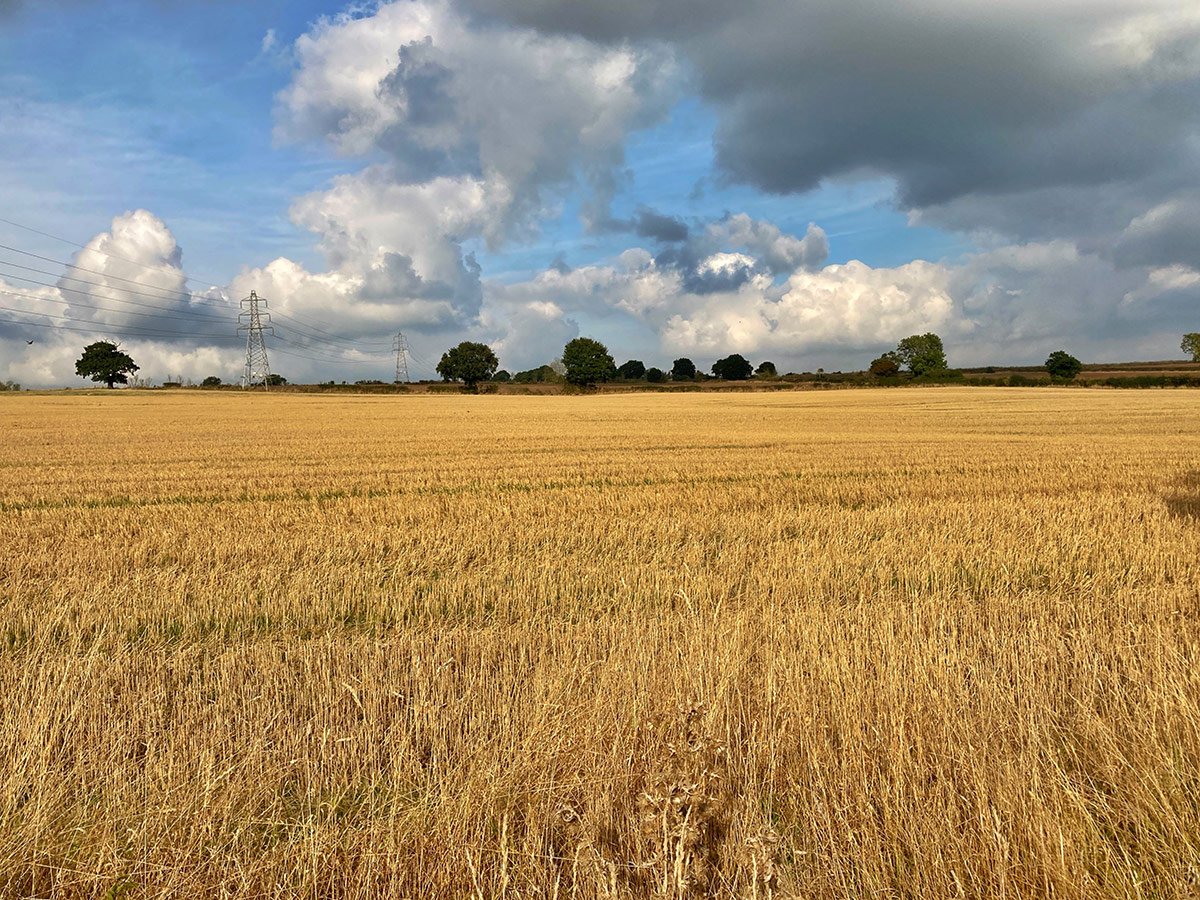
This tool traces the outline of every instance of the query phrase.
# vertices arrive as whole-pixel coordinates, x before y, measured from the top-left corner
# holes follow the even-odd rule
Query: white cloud
[[[731,352],[784,354],[793,358],[813,349],[835,346],[858,348],[889,344],[908,334],[928,330],[961,332],[969,327],[959,316],[948,290],[948,270],[943,266],[921,261],[890,269],[875,269],[857,261],[813,271],[796,271],[779,292],[758,281],[748,282],[735,292],[707,295],[689,311],[670,316],[663,330],[663,345],[673,350],[715,354]]]
[[[443,0],[383,4],[372,16],[327,19],[295,43],[298,68],[292,83],[279,97],[277,136],[285,140],[323,139],[347,155],[384,155],[398,184],[427,182],[439,175],[473,179],[486,202],[486,217],[476,226],[493,245],[534,226],[554,192],[582,180],[602,193],[610,189],[629,133],[661,119],[676,95],[675,67],[671,55],[661,47],[603,47],[581,38],[547,37],[529,29],[473,26]]]

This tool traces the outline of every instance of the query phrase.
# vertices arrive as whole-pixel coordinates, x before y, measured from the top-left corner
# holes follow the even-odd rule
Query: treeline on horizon
[[[1023,374],[1036,367],[1018,367],[1004,376],[996,366],[958,370],[949,366],[941,337],[932,332],[905,337],[892,349],[873,360],[864,372],[823,372],[779,375],[776,365],[767,359],[755,365],[738,352],[720,358],[711,365],[710,374],[701,372],[689,357],[674,359],[670,370],[646,366],[641,360],[631,359],[618,366],[604,343],[582,336],[567,343],[559,360],[513,374],[501,368],[492,347],[467,340],[444,352],[435,369],[445,383],[457,382],[474,391],[481,384],[564,384],[584,389],[608,382],[658,384],[716,380],[738,382],[753,379],[775,382],[809,381],[827,384],[897,384],[903,382],[954,382],[983,386],[1029,386],[1072,383],[1085,367],[1080,360],[1062,349],[1051,352],[1042,368],[1048,377],[1038,378]],[[77,375],[108,386],[125,385],[140,368],[115,342],[99,341],[87,346],[75,366]],[[1089,382],[1117,388],[1200,387],[1200,376],[1172,372],[1114,375]],[[1183,334],[1180,348],[1200,364],[1200,332]],[[266,386],[288,385],[287,378],[274,372],[264,381]],[[199,385],[205,388],[226,387],[218,376],[208,376]],[[0,381],[0,392],[21,390],[21,384]],[[382,380],[358,380],[353,386],[386,386]],[[314,385],[333,389],[338,386],[331,380]],[[163,387],[183,387],[181,382],[164,382]]]
[[[460,382],[473,391],[481,383],[560,383],[586,388],[607,382],[661,384],[668,382],[694,382],[712,379],[728,381],[807,379],[827,383],[898,383],[902,381],[955,382],[984,385],[1033,386],[1040,384],[1064,384],[1072,382],[1085,368],[1079,359],[1062,349],[1051,352],[1042,368],[1048,377],[1038,378],[1015,372],[1000,379],[989,377],[999,371],[995,366],[967,370],[950,368],[941,336],[931,332],[906,337],[893,349],[874,359],[865,371],[826,373],[822,368],[813,373],[779,375],[776,365],[767,359],[756,365],[737,352],[714,361],[709,374],[700,371],[689,357],[676,358],[669,370],[646,366],[642,360],[631,359],[618,366],[605,344],[583,336],[567,343],[559,360],[513,374],[500,368],[494,352],[485,344],[466,341],[446,351],[436,367],[444,382]],[[1163,387],[1200,386],[1200,376],[1139,374],[1134,376],[1111,376],[1102,383],[1114,387]],[[1185,334],[1180,348],[1191,354],[1193,362],[1200,362],[1200,333]]]

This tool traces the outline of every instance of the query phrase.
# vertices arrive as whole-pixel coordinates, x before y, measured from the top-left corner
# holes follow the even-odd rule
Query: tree
[[[506,383],[512,381],[512,375],[506,370],[501,369],[494,374],[491,379],[493,382],[502,383]]]
[[[661,383],[665,381],[667,377],[667,373],[656,367],[647,368],[645,375],[646,379],[649,383]]]
[[[755,370],[755,374],[764,378],[772,378],[777,377],[777,369],[774,363],[769,361],[763,361]]]
[[[81,377],[89,378],[96,383],[106,383],[108,388],[112,389],[116,383],[127,384],[129,375],[140,370],[130,356],[120,350],[117,344],[100,340],[85,347],[81,357],[76,363],[76,373]]]
[[[675,359],[670,373],[672,380],[679,381],[694,380],[697,374],[697,370],[693,361],[687,358]]]
[[[622,378],[628,380],[638,380],[643,378],[646,374],[646,367],[641,361],[635,360],[629,360],[616,369],[618,374]]]
[[[580,386],[587,386],[612,379],[616,374],[615,363],[604,344],[589,338],[576,338],[565,345],[562,357],[566,380],[570,383]]]
[[[282,386],[288,384],[288,380],[283,376],[276,373],[272,373],[266,377],[265,382],[266,386]]]
[[[462,381],[469,390],[474,390],[478,382],[490,380],[498,368],[498,360],[491,348],[481,343],[465,341],[445,352],[436,367],[437,372],[447,381]]]
[[[1187,333],[1182,336],[1181,349],[1185,352],[1191,354],[1193,362],[1200,362],[1200,332],[1195,333]]]
[[[1073,380],[1083,368],[1080,361],[1063,350],[1056,350],[1050,354],[1045,364],[1047,370],[1053,378],[1068,381]]]
[[[715,362],[712,366],[712,372],[718,378],[728,380],[746,380],[751,376],[753,369],[751,363],[739,354],[733,354]]]
[[[221,386],[222,382],[221,378],[214,376],[209,376],[204,378],[201,383],[201,387],[208,388],[213,388]]]
[[[879,377],[893,377],[899,374],[900,370],[900,365],[894,352],[889,351],[871,362],[869,369],[870,374]]]
[[[922,335],[913,335],[902,340],[894,352],[898,362],[907,367],[912,374],[917,377],[943,373],[948,367],[942,340],[935,333],[926,333]]]

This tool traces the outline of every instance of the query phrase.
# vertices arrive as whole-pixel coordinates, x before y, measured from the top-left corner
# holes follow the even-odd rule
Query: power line
[[[115,259],[154,271],[161,271],[159,267],[106,252],[72,240],[65,238],[4,218],[0,217],[0,221],[11,226],[79,248],[108,258]],[[196,279],[201,281],[206,279]]]
[[[155,313],[142,313],[131,311],[110,309],[102,306],[94,306],[76,301],[70,301],[69,306],[127,316],[136,316],[149,318],[162,319],[163,317]],[[24,294],[0,289],[1,294],[24,299],[37,299],[49,302],[68,302],[66,301],[57,301],[52,298],[41,298],[35,297],[31,298]],[[44,315],[30,309],[29,314]]]
[[[87,268],[6,245],[0,243],[0,249],[6,250],[46,262],[109,279],[133,284],[178,297],[190,298],[195,296],[194,292],[184,291],[150,285],[134,279],[125,278],[108,273]],[[56,273],[52,273],[9,262],[3,264],[58,277]],[[163,269],[146,266],[161,273]],[[180,268],[179,272],[184,275],[185,283],[188,279]],[[159,297],[156,299],[173,299],[170,297]],[[96,283],[75,279],[88,284]]]
[[[122,303],[170,313],[185,312],[193,317],[225,322],[229,321],[228,317],[214,315],[206,312],[176,307],[167,307],[141,302],[113,297],[105,297],[75,288],[68,288],[18,275],[0,272],[6,278],[20,281],[39,286],[115,303]],[[154,297],[149,295],[123,288],[109,286],[92,282],[78,282],[138,296]],[[33,297],[30,299],[50,300],[54,298]],[[13,264],[0,261],[0,266]]]
[[[95,327],[86,328],[35,322],[13,322],[13,324],[41,327],[62,328],[68,330],[88,332],[118,332],[127,333],[133,336],[160,336],[182,338],[202,338],[215,341],[234,341],[234,337],[228,334],[198,334],[137,327],[115,326],[105,323],[93,323]],[[33,316],[79,323],[84,320],[59,315],[0,306],[0,311],[25,316]],[[12,292],[0,291],[2,293],[20,297]]]

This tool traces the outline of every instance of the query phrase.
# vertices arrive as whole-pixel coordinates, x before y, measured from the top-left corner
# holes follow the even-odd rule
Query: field
[[[930,389],[798,393],[563,396],[350,396],[115,392],[0,396],[0,897],[781,897],[1200,897],[1200,394],[1189,391]]]

